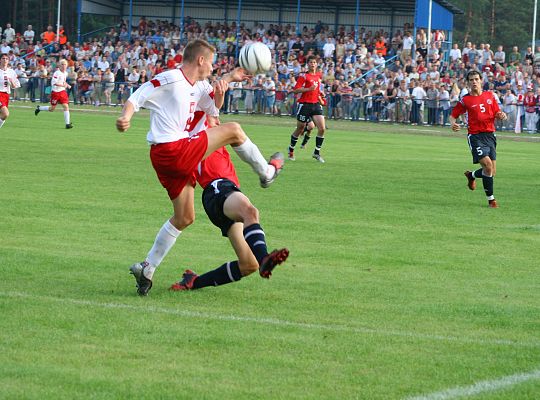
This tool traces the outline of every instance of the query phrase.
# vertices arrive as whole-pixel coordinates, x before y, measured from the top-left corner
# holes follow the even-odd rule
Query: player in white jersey
[[[173,216],[167,220],[158,233],[153,246],[143,262],[134,264],[130,269],[135,277],[139,295],[146,295],[151,288],[154,271],[174,244],[181,231],[189,226],[195,219],[194,200],[195,172],[200,161],[219,148],[230,144],[242,160],[250,164],[260,178],[261,186],[268,187],[280,172],[283,166],[283,154],[279,153],[274,154],[268,163],[237,123],[225,123],[189,136],[190,126],[194,121],[194,116],[197,106],[211,117],[218,117],[217,105],[222,104],[224,96],[230,82],[243,80],[247,77],[242,69],[238,68],[215,83],[214,88],[205,82],[212,72],[215,49],[204,40],[194,40],[185,47],[183,58],[183,64],[180,69],[168,71],[157,75],[154,79],[144,84],[128,99],[116,124],[118,130],[124,133],[130,126],[130,121],[134,113],[142,107],[150,110],[150,130],[146,138],[151,145],[150,154],[152,164],[161,183],[167,191],[173,207]]]
[[[71,87],[67,82],[67,72],[66,72],[68,63],[66,59],[59,60],[58,69],[54,73],[51,82],[52,89],[51,90],[51,95],[50,106],[37,106],[35,110],[36,117],[40,111],[46,111],[53,112],[59,102],[61,104],[64,111],[65,128],[70,130],[73,126],[70,121],[69,98],[66,89],[70,89]]]
[[[9,112],[8,108],[9,104],[9,97],[12,88],[14,89],[20,87],[20,83],[14,70],[9,67],[9,58],[7,54],[2,54],[0,57],[0,128],[2,127],[6,120],[9,116]]]

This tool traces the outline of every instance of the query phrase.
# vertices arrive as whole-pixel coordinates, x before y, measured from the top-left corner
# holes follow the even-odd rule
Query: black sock
[[[314,154],[319,155],[319,153],[324,141],[324,137],[317,136],[316,139],[316,144],[314,152]]]
[[[252,224],[243,230],[244,237],[252,252],[255,256],[260,266],[263,259],[268,253],[265,239],[265,235],[263,230],[260,224]]]
[[[302,146],[305,146],[308,142],[310,139],[310,134],[309,136],[308,131],[306,131],[306,132],[303,139],[302,144]]]
[[[238,261],[232,261],[222,265],[214,270],[208,272],[196,278],[193,284],[193,289],[198,289],[209,286],[218,286],[226,284],[233,282],[239,281],[242,277],[238,264]]]
[[[482,179],[483,184],[485,193],[487,197],[489,197],[493,195],[493,177],[491,177],[483,176]]]
[[[473,171],[472,175],[473,175],[474,178],[478,178],[478,179],[483,177],[483,170],[481,167],[480,169]]]
[[[296,137],[293,135],[291,135],[291,139],[289,149],[290,152],[293,152],[298,140],[298,137]]]

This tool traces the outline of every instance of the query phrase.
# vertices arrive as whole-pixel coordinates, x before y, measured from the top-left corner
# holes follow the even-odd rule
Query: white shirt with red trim
[[[56,70],[53,74],[51,82],[52,90],[51,88],[52,92],[60,92],[65,91],[64,83],[65,85],[67,78],[67,72],[61,72],[60,70]]]
[[[0,92],[11,93],[11,88],[20,88],[20,83],[14,70],[10,68],[4,70],[0,68]]]
[[[193,83],[189,82],[180,69],[166,71],[157,75],[150,81],[145,83],[140,87],[127,100],[133,105],[136,112],[142,107],[150,110],[150,129],[147,135],[147,141],[151,144],[166,143],[176,141],[189,136],[189,131],[193,129],[192,123],[195,117],[195,110],[201,110],[211,116],[219,116],[219,111],[215,105],[213,87],[206,81],[197,81]]]

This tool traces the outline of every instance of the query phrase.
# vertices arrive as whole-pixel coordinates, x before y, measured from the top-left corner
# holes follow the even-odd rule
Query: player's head
[[[0,65],[5,66],[9,63],[9,58],[8,54],[4,53],[3,52],[0,56]]]
[[[215,48],[204,40],[199,39],[195,39],[187,44],[183,55],[183,63],[190,66],[195,67],[201,68],[206,75],[201,79],[204,79],[210,75],[212,71],[212,64],[215,52]]]
[[[312,55],[307,58],[307,62],[306,63],[308,67],[308,69],[312,71],[316,70],[318,65],[317,61],[317,57],[313,55]]]
[[[472,70],[467,73],[466,78],[467,82],[472,82],[470,81],[475,80],[475,75],[478,79],[482,79],[480,74],[479,71],[473,70]]]
[[[62,59],[58,62],[58,66],[61,71],[65,71],[67,69],[68,63],[66,59]]]

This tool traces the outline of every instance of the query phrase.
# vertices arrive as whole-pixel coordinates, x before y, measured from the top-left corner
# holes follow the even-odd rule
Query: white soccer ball
[[[271,68],[272,60],[270,49],[264,44],[260,42],[254,42],[244,46],[240,51],[239,58],[239,63],[241,67],[251,74],[263,73],[267,71]]]

